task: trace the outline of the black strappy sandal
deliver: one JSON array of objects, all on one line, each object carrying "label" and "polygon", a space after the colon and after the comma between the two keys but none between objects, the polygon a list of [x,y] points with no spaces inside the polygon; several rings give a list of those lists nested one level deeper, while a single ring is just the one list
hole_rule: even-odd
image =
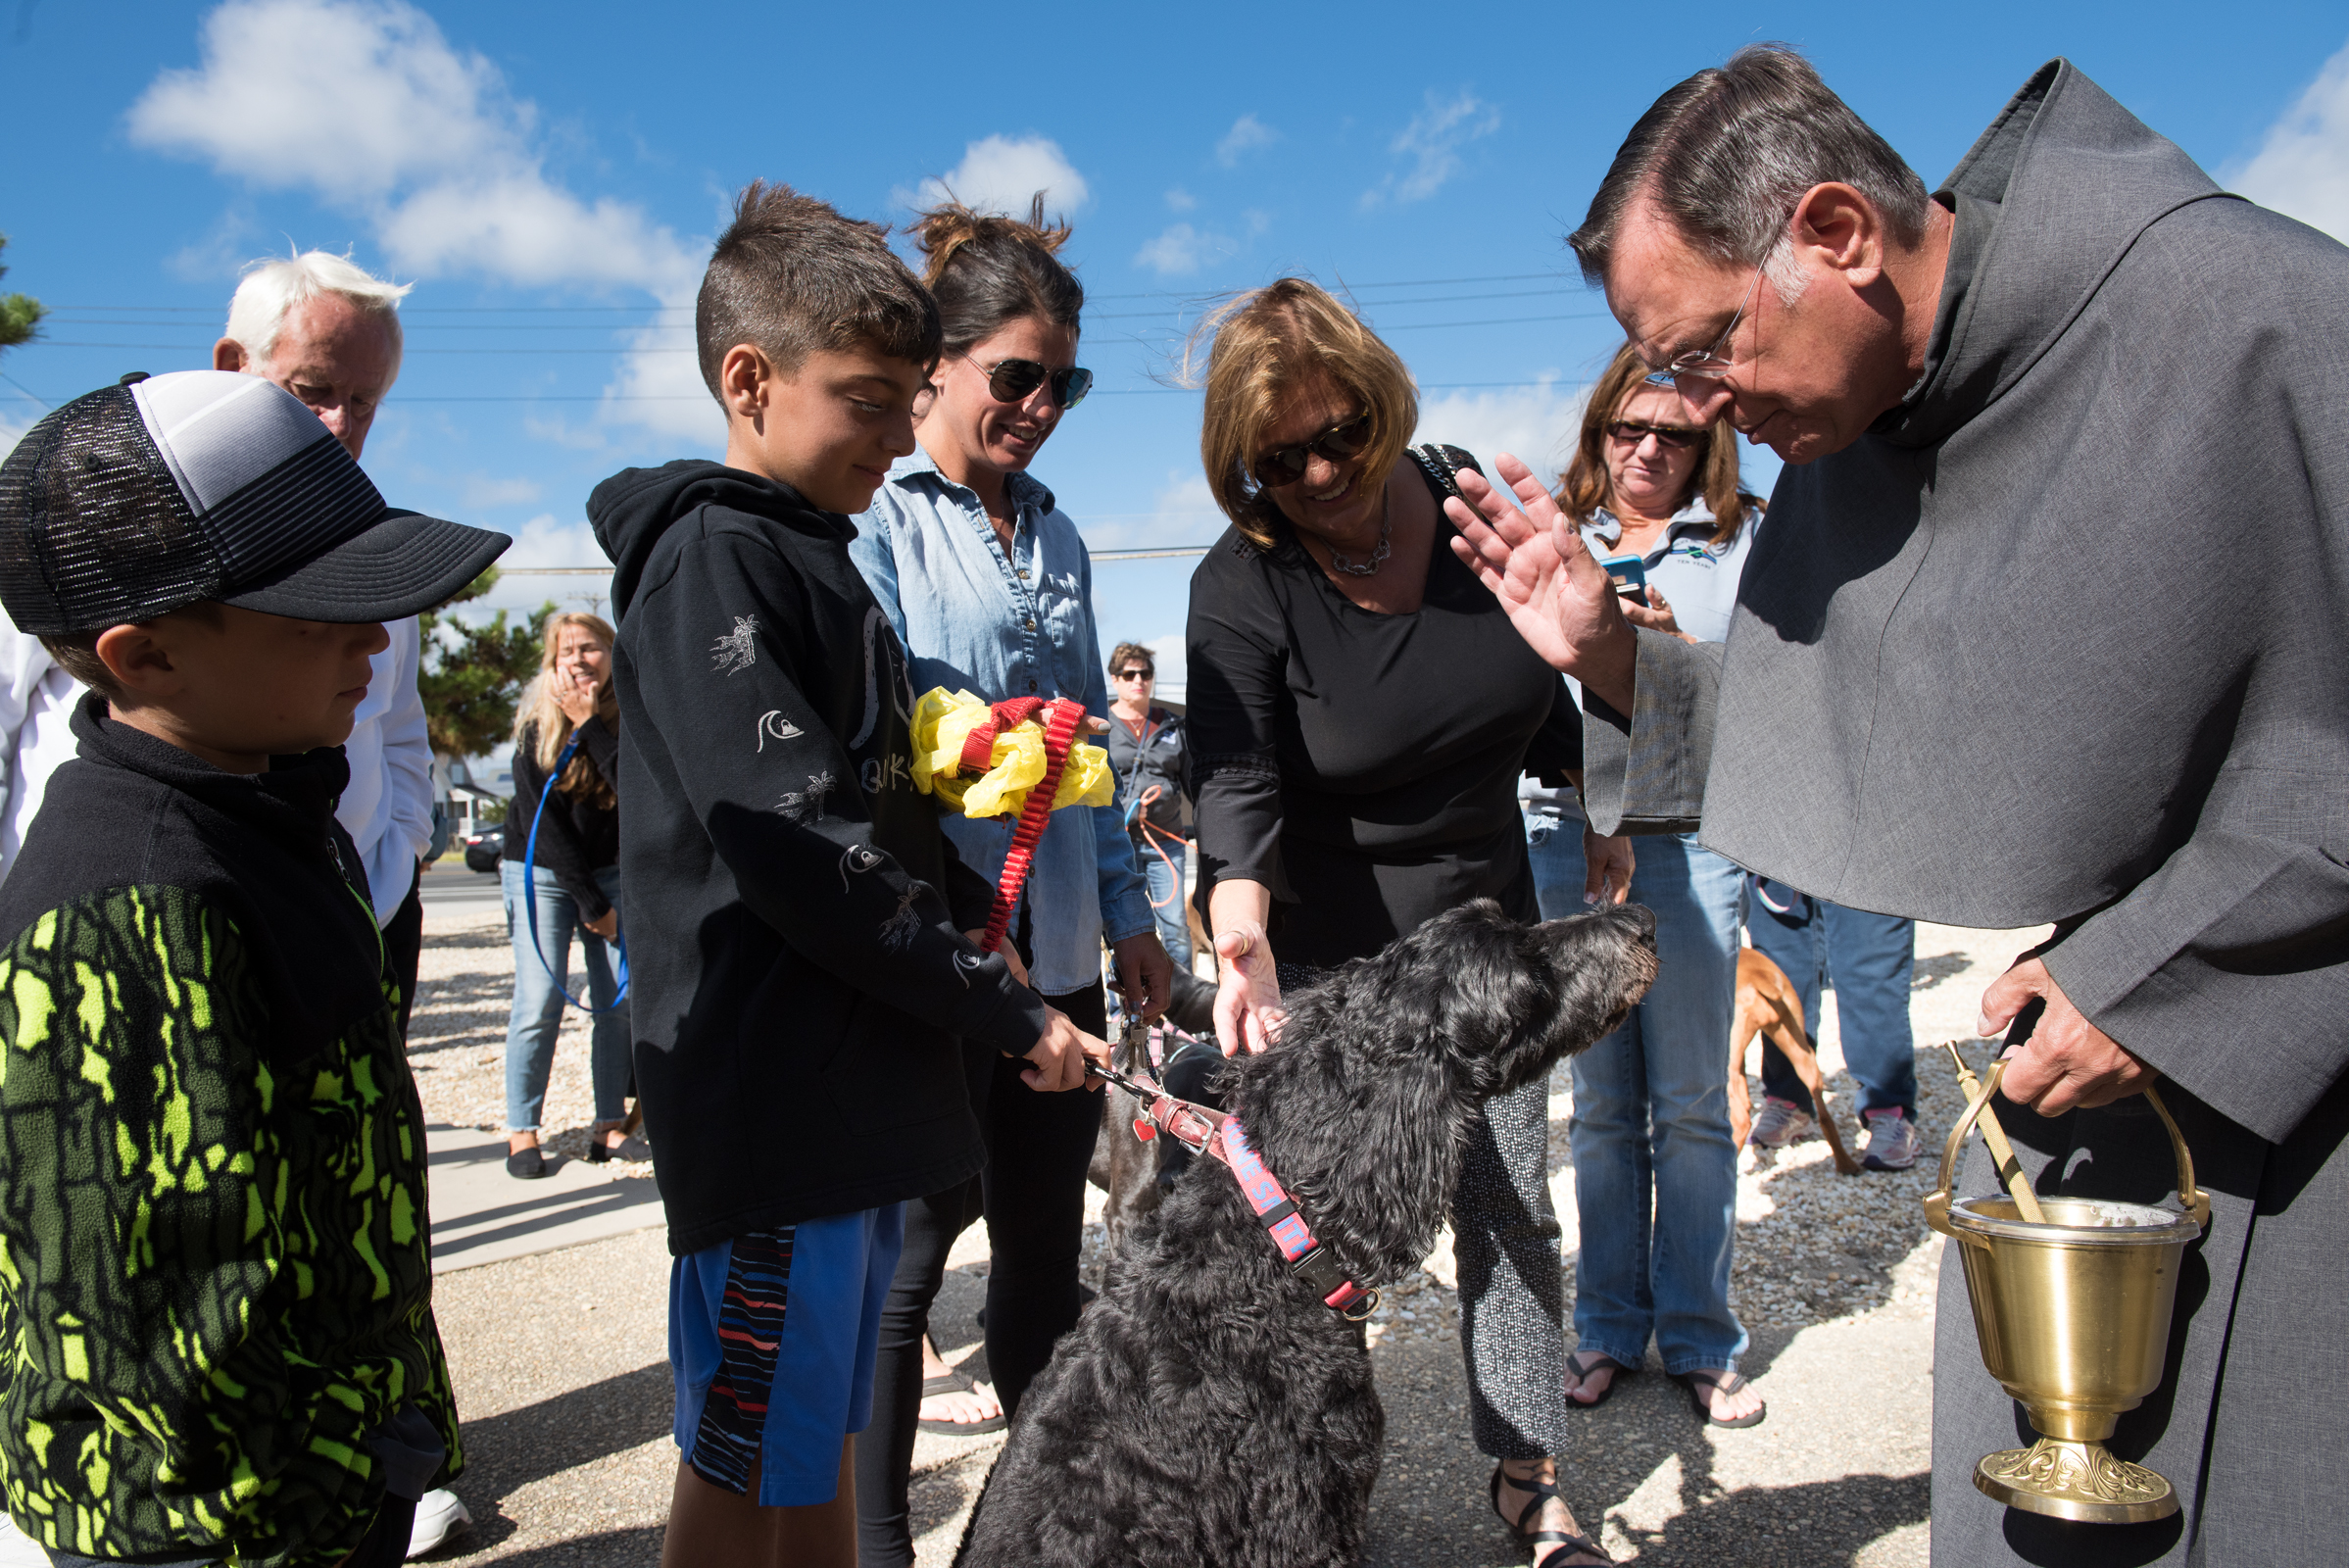
[{"label": "black strappy sandal", "polygon": [[[1494,1513],[1519,1541],[1535,1548],[1535,1568],[1545,1568],[1551,1558],[1564,1554],[1582,1553],[1597,1558],[1601,1563],[1612,1564],[1613,1560],[1601,1546],[1585,1535],[1545,1529],[1529,1532],[1523,1527],[1527,1519],[1535,1516],[1544,1501],[1561,1496],[1555,1482],[1507,1477],[1497,1462],[1489,1484],[1489,1494]],[[1513,1521],[1500,1509],[1499,1491],[1505,1479],[1508,1485],[1532,1495]]]}]

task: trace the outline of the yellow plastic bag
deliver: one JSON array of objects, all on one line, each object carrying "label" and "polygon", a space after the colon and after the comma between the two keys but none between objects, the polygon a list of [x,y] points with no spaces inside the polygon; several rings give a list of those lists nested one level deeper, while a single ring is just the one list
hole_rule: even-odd
[{"label": "yellow plastic bag", "polygon": [[[913,773],[917,787],[940,798],[974,818],[1020,814],[1030,790],[1043,778],[1047,761],[1042,723],[1034,718],[996,734],[988,770],[976,779],[960,772],[962,749],[972,731],[992,718],[990,706],[971,693],[934,688],[917,699],[912,720]],[[1073,805],[1108,806],[1114,798],[1114,776],[1102,748],[1083,743],[1072,745],[1054,794],[1054,810]]]}]

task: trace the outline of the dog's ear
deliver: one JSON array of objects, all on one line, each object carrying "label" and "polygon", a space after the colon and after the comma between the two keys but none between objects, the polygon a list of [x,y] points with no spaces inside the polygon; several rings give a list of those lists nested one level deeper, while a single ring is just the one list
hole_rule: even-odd
[{"label": "dog's ear", "polygon": [[1350,962],[1322,982],[1290,997],[1290,1016],[1274,1049],[1240,1065],[1232,1099],[1268,1164],[1308,1215],[1318,1235],[1354,1268],[1387,1279],[1421,1260],[1444,1220],[1469,1114],[1490,1095],[1522,1083],[1541,1070],[1542,1025],[1554,1004],[1555,972],[1524,927],[1484,899],[1439,915],[1374,957]]},{"label": "dog's ear", "polygon": [[1437,1017],[1431,1021],[1434,1043],[1441,1049],[1459,1090],[1478,1102],[1523,1085],[1554,1060],[1558,1053],[1546,1039],[1558,1010],[1557,972],[1544,946],[1527,925],[1509,918],[1493,900],[1476,900],[1429,921],[1402,947],[1442,992]]}]

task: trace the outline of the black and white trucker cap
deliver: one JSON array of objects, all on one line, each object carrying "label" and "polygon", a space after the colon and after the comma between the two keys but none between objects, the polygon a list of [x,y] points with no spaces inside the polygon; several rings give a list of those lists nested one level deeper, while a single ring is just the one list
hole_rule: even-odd
[{"label": "black and white trucker cap", "polygon": [[57,635],[147,619],[203,599],[308,621],[358,622],[401,618],[445,602],[484,569],[511,544],[509,536],[391,509],[341,444],[301,402],[264,377],[199,369],[159,375],[86,394],[35,423],[0,466],[0,601],[21,632]]}]

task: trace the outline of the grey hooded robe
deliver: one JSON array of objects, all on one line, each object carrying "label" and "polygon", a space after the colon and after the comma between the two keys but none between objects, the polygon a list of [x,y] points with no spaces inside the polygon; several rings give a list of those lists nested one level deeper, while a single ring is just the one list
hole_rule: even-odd
[{"label": "grey hooded robe", "polygon": [[[1699,648],[1642,631],[1630,722],[1590,700],[1585,730],[1590,814],[1603,832],[1687,830],[1741,865],[1845,906],[1973,927],[2060,922],[2048,969],[2096,1025],[2162,1072],[2215,1212],[2184,1267],[2165,1387],[2123,1420],[2112,1449],[2169,1476],[2185,1504],[2173,1520],[2129,1528],[2072,1525],[1999,1508],[1970,1485],[1979,1455],[2031,1440],[2021,1409],[1983,1373],[1954,1254],[1944,1260],[1934,1376],[1933,1560],[1937,1565],[2311,1562],[2349,1544],[2349,1407],[2338,1376],[2349,1357],[2349,250],[2300,224],[2225,194],[2183,154],[2061,60],[2036,73],[1947,180],[1958,222],[1926,374],[1902,405],[1849,448],[1784,473],[1749,562],[1727,644]],[[2159,1201],[2176,1187],[2167,1142],[2141,1096],[2055,1120],[2000,1106],[2043,1192]],[[1962,1190],[1993,1190],[1978,1151]]]}]

